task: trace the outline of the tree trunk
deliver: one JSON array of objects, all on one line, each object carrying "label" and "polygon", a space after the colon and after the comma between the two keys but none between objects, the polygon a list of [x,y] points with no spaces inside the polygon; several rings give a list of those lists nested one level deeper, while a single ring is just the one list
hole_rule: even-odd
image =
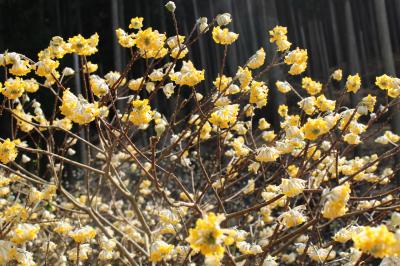
[{"label": "tree trunk", "polygon": [[[348,60],[347,58],[349,70],[351,74],[360,73],[361,69],[358,49],[355,31],[354,27],[352,10],[350,0],[345,0],[345,18],[346,28],[347,42]],[[354,108],[356,106],[359,100],[359,95],[351,93],[350,98],[351,104]]]},{"label": "tree trunk", "polygon": [[117,35],[116,37],[115,31],[119,26],[119,13],[118,0],[110,0],[111,2],[111,15],[113,43],[113,55],[114,69],[117,71],[121,71],[122,67],[122,59],[121,61],[122,56],[121,52],[121,48],[118,42]]},{"label": "tree trunk", "polygon": [[[391,43],[390,36],[389,27],[387,19],[386,2],[385,0],[375,0],[374,3],[376,12],[377,26],[378,27],[380,50],[382,55],[384,71],[387,75],[395,76],[396,74],[395,66],[393,56]],[[400,119],[399,104],[394,105],[390,111],[392,116],[391,125],[392,131],[397,134],[400,134]],[[396,165],[400,161],[400,157],[397,155],[395,158]],[[400,176],[397,174],[397,182],[400,183]]]}]

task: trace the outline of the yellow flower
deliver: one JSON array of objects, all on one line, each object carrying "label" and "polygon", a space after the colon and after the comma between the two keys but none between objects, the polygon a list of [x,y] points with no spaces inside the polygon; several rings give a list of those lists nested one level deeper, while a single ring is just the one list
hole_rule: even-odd
[{"label": "yellow flower", "polygon": [[292,197],[296,196],[301,193],[302,193],[305,187],[305,185],[306,181],[298,178],[292,178],[288,179],[282,178],[280,186],[281,190],[284,195],[288,197]]},{"label": "yellow flower", "polygon": [[136,18],[132,18],[130,22],[129,27],[131,29],[138,29],[142,28],[143,24],[143,17],[134,17]]},{"label": "yellow flower", "polygon": [[160,219],[163,223],[170,224],[174,224],[174,225],[179,223],[179,218],[173,211],[166,209],[164,209],[160,211],[159,215]]},{"label": "yellow flower", "polygon": [[240,157],[241,156],[246,156],[248,155],[250,151],[246,146],[244,142],[244,138],[240,136],[240,137],[234,139],[233,143],[232,141],[232,146],[235,151],[236,155],[236,156]]},{"label": "yellow flower", "polygon": [[336,252],[334,251],[332,246],[330,246],[326,248],[321,248],[311,247],[307,250],[307,254],[312,260],[316,262],[327,261],[333,260],[336,256]]},{"label": "yellow flower", "polygon": [[35,64],[36,70],[36,74],[39,76],[45,77],[55,73],[55,72],[59,65],[59,63],[57,60],[53,60],[49,58],[44,58],[43,60],[39,61]]},{"label": "yellow flower", "polygon": [[88,259],[90,254],[92,253],[92,250],[89,244],[81,244],[79,247],[79,253],[77,247],[67,251],[68,259],[72,261],[77,261],[78,257],[80,261],[84,261]]},{"label": "yellow flower", "polygon": [[63,58],[65,54],[69,53],[71,49],[70,47],[71,45],[65,42],[63,38],[59,36],[53,36],[51,40],[49,46],[46,50],[48,51],[43,53],[39,55],[39,59],[41,60],[46,57],[48,57],[52,59],[55,58]]},{"label": "yellow flower", "polygon": [[329,100],[322,94],[316,98],[315,105],[321,112],[333,111],[335,108],[336,101],[330,100]]},{"label": "yellow flower", "polygon": [[33,116],[24,112],[23,108],[21,104],[18,104],[15,109],[12,110],[13,114],[17,115],[16,116],[15,119],[16,117],[18,127],[24,132],[28,132],[32,130],[35,127],[31,124],[27,122],[32,122],[32,120]]},{"label": "yellow flower", "polygon": [[249,102],[253,104],[256,104],[258,108],[262,108],[262,107],[266,106],[267,102],[269,89],[268,88],[262,81],[260,82],[254,80],[251,82],[250,97]]},{"label": "yellow flower", "polygon": [[37,92],[39,88],[39,84],[38,83],[35,79],[32,78],[28,80],[24,80],[24,88],[26,92],[33,93]]},{"label": "yellow flower", "polygon": [[314,95],[320,93],[322,89],[322,84],[319,82],[314,81],[310,78],[308,77],[304,77],[302,80],[302,88],[306,90],[310,95]]},{"label": "yellow flower", "polygon": [[185,85],[193,87],[199,83],[203,80],[204,80],[204,70],[196,70],[192,62],[190,61],[183,61],[182,69],[178,72],[172,73],[169,75],[172,81],[179,85]]},{"label": "yellow flower", "polygon": [[24,223],[25,224],[18,224],[16,228],[12,231],[12,236],[10,239],[13,243],[20,244],[22,244],[28,241],[35,239],[40,229],[40,226],[36,224],[37,225],[33,225]]},{"label": "yellow flower", "polygon": [[97,33],[94,33],[90,38],[86,39],[82,36],[80,34],[69,39],[68,41],[71,46],[71,51],[80,55],[88,56],[93,54],[97,52],[98,51],[97,46],[99,41],[99,37]]},{"label": "yellow flower", "polygon": [[286,27],[280,26],[276,26],[271,30],[269,31],[270,37],[270,42],[272,43],[278,41],[287,39],[287,32],[288,32]]},{"label": "yellow flower", "polygon": [[399,140],[400,142],[400,136],[390,131],[385,131],[384,136],[392,142],[397,143]]},{"label": "yellow flower", "polygon": [[15,259],[15,258],[17,254],[17,249],[13,243],[9,241],[0,240],[0,265],[7,265],[7,263]]},{"label": "yellow flower", "polygon": [[388,90],[388,96],[392,98],[396,98],[400,96],[400,86],[399,86],[392,88]]},{"label": "yellow flower", "polygon": [[109,71],[104,77],[106,82],[109,87],[115,89],[116,84],[119,84],[116,86],[120,87],[123,86],[126,82],[126,78],[124,78],[121,80],[120,81],[121,75],[118,71]]},{"label": "yellow flower", "polygon": [[18,139],[12,141],[8,138],[1,143],[0,144],[0,161],[4,164],[6,164],[12,161],[14,161],[18,154],[18,152],[16,148],[16,145],[20,144],[20,140]]},{"label": "yellow flower", "polygon": [[352,238],[354,242],[354,247],[358,249],[375,257],[382,258],[387,256],[391,256],[395,255],[392,248],[396,245],[397,241],[394,234],[388,230],[385,225],[381,225],[376,227],[365,226],[361,228],[359,233],[355,234]]},{"label": "yellow flower", "polygon": [[109,92],[109,88],[105,80],[101,78],[97,75],[90,75],[89,79],[89,83],[90,87],[94,94],[95,95],[98,97],[102,97],[103,96]]},{"label": "yellow flower", "polygon": [[167,243],[161,240],[157,240],[151,245],[150,250],[150,259],[148,259],[152,262],[159,262],[169,254],[173,250],[174,246]]},{"label": "yellow flower", "polygon": [[279,105],[278,110],[278,114],[282,117],[284,117],[288,115],[288,106],[286,105]]},{"label": "yellow flower", "polygon": [[279,156],[279,152],[276,148],[272,147],[264,146],[262,147],[257,149],[255,159],[260,162],[271,162],[276,161]]},{"label": "yellow flower", "polygon": [[276,43],[276,44],[278,47],[278,51],[282,51],[281,52],[288,50],[290,48],[291,44],[287,39],[287,28],[282,26],[276,26],[273,30],[269,31],[270,37],[270,42],[272,43]]},{"label": "yellow flower", "polygon": [[347,211],[347,209],[346,205],[350,197],[351,190],[350,185],[347,181],[344,185],[341,185],[334,188],[329,192],[328,192],[326,197],[327,199],[324,205],[322,212],[322,214],[324,218],[333,219],[337,217],[343,216]]},{"label": "yellow flower", "polygon": [[69,235],[75,242],[79,243],[83,243],[88,242],[96,236],[96,230],[92,227],[88,225],[70,232]]},{"label": "yellow flower", "polygon": [[76,123],[81,124],[87,124],[93,121],[96,117],[100,115],[100,110],[98,107],[98,103],[90,103],[81,96],[77,97],[67,89],[63,92],[62,103],[60,107],[61,113],[69,119]]},{"label": "yellow flower", "polygon": [[357,144],[361,143],[360,136],[357,134],[353,133],[349,133],[343,136],[343,140],[348,143],[353,145],[357,145]]},{"label": "yellow flower", "polygon": [[116,33],[118,41],[120,45],[126,48],[130,48],[134,46],[135,45],[135,41],[133,36],[130,34],[126,33],[123,29],[119,28],[117,30],[116,28]]},{"label": "yellow flower", "polygon": [[57,189],[56,185],[47,185],[44,190],[43,189],[42,196],[43,200],[51,200],[56,193]]},{"label": "yellow flower", "polygon": [[66,235],[74,228],[69,223],[62,221],[58,222],[57,223],[53,230],[55,230],[53,231],[62,235]]},{"label": "yellow flower", "polygon": [[71,130],[73,125],[72,126],[72,122],[71,120],[67,118],[62,118],[64,119],[57,119],[53,121],[53,126],[59,127],[63,129],[68,131]]},{"label": "yellow flower", "polygon": [[14,100],[20,97],[21,97],[25,90],[25,84],[22,78],[17,77],[14,79],[15,78],[10,78],[6,80],[4,84],[4,88],[1,88],[1,85],[0,88],[0,92],[6,97],[11,100]]},{"label": "yellow flower", "polygon": [[264,119],[266,118],[262,118],[258,121],[259,125],[258,123],[258,128],[261,130],[269,129],[270,128],[270,124]]},{"label": "yellow flower", "polygon": [[251,69],[256,69],[262,66],[263,65],[265,60],[266,54],[263,48],[261,48],[248,60],[247,67],[249,67]]},{"label": "yellow flower", "polygon": [[289,165],[287,170],[290,177],[295,177],[297,175],[299,168],[297,166],[293,165]]},{"label": "yellow flower", "polygon": [[236,74],[236,77],[238,77],[240,84],[240,88],[244,90],[249,86],[252,79],[252,75],[251,70],[249,70],[246,66],[245,68],[239,67],[239,68]]},{"label": "yellow flower", "polygon": [[16,203],[6,209],[2,215],[2,219],[3,217],[7,222],[11,222],[26,221],[28,218],[28,211],[22,206],[18,203]]},{"label": "yellow flower", "polygon": [[362,230],[362,227],[352,226],[348,227],[345,227],[340,230],[337,232],[335,234],[332,238],[334,241],[341,243],[345,243],[350,240],[351,240],[354,235]]},{"label": "yellow flower", "polygon": [[262,132],[262,137],[264,141],[269,142],[273,141],[275,139],[276,135],[274,132],[275,131],[270,130],[272,131],[266,131]]},{"label": "yellow flower", "polygon": [[277,81],[275,84],[279,92],[280,91],[282,93],[287,93],[292,90],[292,86],[286,81],[282,82],[283,81]]},{"label": "yellow flower", "polygon": [[141,126],[146,125],[153,119],[154,113],[151,109],[151,107],[149,104],[149,100],[147,99],[142,100],[138,99],[137,99],[133,101],[132,102],[133,109],[129,115],[129,121],[133,123],[133,124],[137,126]]},{"label": "yellow flower", "polygon": [[28,60],[16,60],[13,65],[9,70],[10,73],[17,76],[23,76],[27,74],[31,71],[31,67]]},{"label": "yellow flower", "polygon": [[135,36],[134,40],[136,45],[139,49],[141,54],[144,58],[161,58],[165,56],[167,52],[167,50],[164,46],[166,38],[165,34],[161,34],[156,30],[153,31],[152,28],[147,28],[147,29],[139,31]]},{"label": "yellow flower", "polygon": [[212,124],[217,126],[223,129],[232,126],[236,121],[239,110],[239,106],[238,104],[234,104],[232,105],[227,105],[219,107],[212,113],[210,118],[209,119],[209,120]]},{"label": "yellow flower", "polygon": [[141,78],[135,79],[130,80],[128,84],[128,86],[131,90],[136,91],[138,91],[139,90],[141,85],[144,84],[142,76]]},{"label": "yellow flower", "polygon": [[219,75],[213,83],[216,88],[222,93],[225,91],[232,82],[232,78],[231,77],[227,77],[224,75],[220,76]]},{"label": "yellow flower", "polygon": [[86,73],[92,73],[96,71],[97,71],[98,67],[98,65],[93,63],[89,61],[85,64],[84,64],[83,68],[83,72]]},{"label": "yellow flower", "polygon": [[204,217],[197,220],[195,228],[189,229],[189,235],[186,240],[195,251],[200,251],[203,255],[208,256],[220,256],[222,257],[225,251],[224,244],[224,231],[220,227],[220,223],[225,219],[224,215],[220,214],[208,213]]},{"label": "yellow flower", "polygon": [[316,140],[319,136],[323,135],[329,131],[328,123],[323,119],[321,118],[311,119],[310,117],[302,128],[303,133],[304,133],[306,139],[311,140]]},{"label": "yellow flower", "polygon": [[291,67],[289,71],[289,74],[294,75],[298,75],[302,73],[306,70],[307,66],[308,54],[306,49],[302,49],[296,48],[297,49],[293,50],[286,55],[284,61],[287,65],[291,65]]},{"label": "yellow flower", "polygon": [[361,79],[359,75],[357,74],[353,75],[349,75],[346,82],[346,88],[347,92],[351,92],[355,93],[360,89],[361,85]]},{"label": "yellow flower", "polygon": [[188,52],[188,48],[184,45],[185,37],[180,35],[178,36],[173,36],[167,39],[167,44],[170,48],[171,49],[170,56],[173,58],[181,59],[181,58],[185,57]]},{"label": "yellow flower", "polygon": [[304,209],[305,211],[305,206],[303,205],[299,205],[292,209],[283,213],[277,218],[279,222],[280,223],[284,225],[285,227],[290,228],[301,224],[307,221],[307,217],[303,214]]},{"label": "yellow flower", "polygon": [[376,77],[376,80],[375,85],[379,87],[380,89],[385,90],[389,90],[393,88],[394,86],[394,79],[391,77],[385,74],[384,75]]},{"label": "yellow flower", "polygon": [[221,28],[220,26],[217,26],[213,28],[212,35],[213,39],[217,44],[228,45],[229,45],[236,41],[239,35],[233,32],[228,32],[230,31],[226,28],[222,29]]},{"label": "yellow flower", "polygon": [[255,255],[259,253],[262,253],[263,251],[261,247],[261,246],[254,244],[253,245],[244,241],[241,241],[236,243],[236,247],[238,248],[241,253],[251,255]]}]

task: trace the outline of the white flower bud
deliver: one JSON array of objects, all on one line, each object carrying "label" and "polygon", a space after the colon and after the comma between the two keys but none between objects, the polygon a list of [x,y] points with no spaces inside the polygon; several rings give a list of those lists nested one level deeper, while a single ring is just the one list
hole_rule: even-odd
[{"label": "white flower bud", "polygon": [[22,156],[22,163],[27,163],[31,161],[31,158],[24,154]]},{"label": "white flower bud", "polygon": [[35,100],[34,101],[32,105],[33,108],[37,108],[41,106],[41,104]]},{"label": "white flower bud", "polygon": [[200,93],[196,93],[196,97],[197,101],[201,101],[202,100],[204,96]]},{"label": "white flower bud", "polygon": [[395,227],[400,225],[400,213],[396,212],[394,212],[391,216],[391,225]]},{"label": "white flower bud", "polygon": [[208,30],[207,26],[208,28],[207,18],[205,17],[201,17],[197,20],[199,32],[204,33],[208,31]]},{"label": "white flower bud", "polygon": [[65,76],[69,76],[74,74],[76,72],[71,68],[67,67],[63,69],[62,74]]},{"label": "white flower bud", "polygon": [[174,2],[173,1],[169,1],[165,6],[167,10],[173,13],[174,11],[175,13],[176,7],[176,6]]},{"label": "white flower bud", "polygon": [[137,171],[137,164],[133,163],[134,164],[131,164],[130,168],[130,172],[133,173]]},{"label": "white flower bud", "polygon": [[67,150],[67,154],[71,156],[75,155],[76,153],[76,151],[74,149],[70,148]]},{"label": "white flower bud", "polygon": [[25,93],[22,97],[22,101],[25,103],[30,101],[30,97],[26,94]]},{"label": "white flower bud", "polygon": [[227,25],[232,21],[231,14],[227,13],[222,13],[224,14],[219,14],[216,19],[219,26],[223,26]]},{"label": "white flower bud", "polygon": [[157,124],[155,127],[155,130],[158,137],[160,137],[165,130],[166,129],[164,124],[162,122],[161,124]]}]

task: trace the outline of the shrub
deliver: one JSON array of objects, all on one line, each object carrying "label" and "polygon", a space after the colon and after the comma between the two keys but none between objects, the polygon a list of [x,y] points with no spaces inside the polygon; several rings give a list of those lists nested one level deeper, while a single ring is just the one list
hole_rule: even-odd
[{"label": "shrub", "polygon": [[[151,28],[143,28],[143,18],[133,18],[128,30],[116,29],[119,44],[130,51],[129,62],[121,73],[112,70],[103,77],[96,74],[97,65],[88,59],[97,52],[99,36],[94,34],[88,38],[78,35],[66,40],[57,36],[52,38],[48,47],[39,52],[37,61],[12,51],[0,54],[0,62],[4,71],[2,117],[11,116],[11,136],[0,141],[0,264],[17,262],[21,265],[52,264],[146,265],[151,262],[166,265],[190,264],[235,265],[247,261],[246,265],[315,264],[329,261],[336,265],[355,265],[365,260],[381,258],[394,260],[400,253],[399,234],[395,232],[400,223],[398,187],[392,184],[399,168],[391,168],[392,158],[398,154],[400,137],[385,127],[399,102],[400,79],[384,75],[376,78],[376,89],[351,107],[345,106],[347,96],[363,93],[361,77],[356,73],[349,74],[335,101],[327,98],[334,93],[333,87],[342,85],[342,70],[337,69],[324,84],[309,77],[298,78],[307,68],[308,50],[291,47],[285,27],[279,26],[269,31],[270,41],[276,48],[275,55],[267,55],[262,47],[230,77],[224,74],[229,46],[241,38],[228,27],[232,19],[229,14],[220,14],[208,24],[207,18],[199,18],[188,37],[180,35],[174,12],[175,5],[168,2],[167,7],[173,19],[176,35],[170,37]],[[205,34],[209,34],[224,51],[219,63],[220,70],[210,90],[200,94],[199,89],[204,83],[204,70],[187,59],[191,46]],[[278,109],[280,123],[274,131],[264,117],[270,89],[265,79],[273,68],[286,68],[289,81],[277,81],[273,88],[298,102],[292,106],[281,104]],[[68,68],[61,60],[73,54],[79,57],[79,69]],[[128,75],[139,62],[147,65],[143,74],[128,81]],[[156,98],[166,100],[171,112],[165,115],[156,109]],[[51,111],[42,110],[41,92],[54,100],[46,102]],[[82,93],[77,92],[78,84],[71,83],[73,75],[81,79]]]}]

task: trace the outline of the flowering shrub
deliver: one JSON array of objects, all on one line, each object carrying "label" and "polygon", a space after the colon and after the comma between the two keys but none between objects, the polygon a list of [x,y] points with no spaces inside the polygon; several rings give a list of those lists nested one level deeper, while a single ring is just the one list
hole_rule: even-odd
[{"label": "flowering shrub", "polygon": [[[343,77],[342,69],[335,70],[325,84],[304,76],[299,83],[291,76],[299,76],[307,70],[308,51],[300,48],[293,49],[285,27],[277,26],[269,31],[270,41],[277,48],[274,55],[267,55],[262,47],[230,77],[224,73],[229,45],[240,40],[239,35],[229,30],[230,14],[220,14],[208,24],[207,18],[199,18],[189,36],[180,35],[174,12],[176,6],[170,1],[166,6],[173,19],[176,35],[171,36],[143,26],[143,18],[133,18],[128,29],[117,29],[116,34],[120,45],[130,51],[130,60],[122,72],[110,71],[103,77],[96,73],[98,65],[88,60],[98,49],[99,36],[94,34],[88,38],[80,35],[65,40],[57,36],[52,38],[48,47],[40,51],[36,61],[16,52],[6,52],[0,55],[0,63],[5,74],[0,89],[2,95],[1,115],[11,119],[11,137],[0,140],[0,264],[15,263],[19,265],[147,265],[152,263],[164,265],[305,265],[323,264],[329,261],[331,265],[358,265],[365,260],[399,264],[400,244],[399,186],[393,185],[398,168],[391,168],[391,158],[398,154],[400,137],[385,126],[399,102],[400,79],[384,75],[377,77],[373,94],[364,95],[361,77],[356,73],[350,73],[336,100],[327,97],[334,84],[339,85]],[[209,91],[200,93],[199,88],[204,85],[205,74],[201,66],[193,64],[187,57],[193,43],[208,33],[225,52],[220,61],[220,73],[216,76]],[[271,89],[297,99],[297,106],[279,105],[280,123],[274,131],[262,115]],[[269,88],[264,79],[273,68],[286,68],[290,81],[276,81],[275,88]],[[153,100],[161,96],[170,104],[171,114],[161,114]],[[74,70],[63,63],[62,59],[72,54],[79,55],[80,67]],[[137,63],[145,62],[147,71],[128,81],[128,75]],[[37,92],[52,96],[51,113],[42,111],[43,101]],[[358,93],[361,100],[353,107],[344,106],[347,95]],[[82,93],[78,93],[70,81],[72,76],[81,77]]]}]

